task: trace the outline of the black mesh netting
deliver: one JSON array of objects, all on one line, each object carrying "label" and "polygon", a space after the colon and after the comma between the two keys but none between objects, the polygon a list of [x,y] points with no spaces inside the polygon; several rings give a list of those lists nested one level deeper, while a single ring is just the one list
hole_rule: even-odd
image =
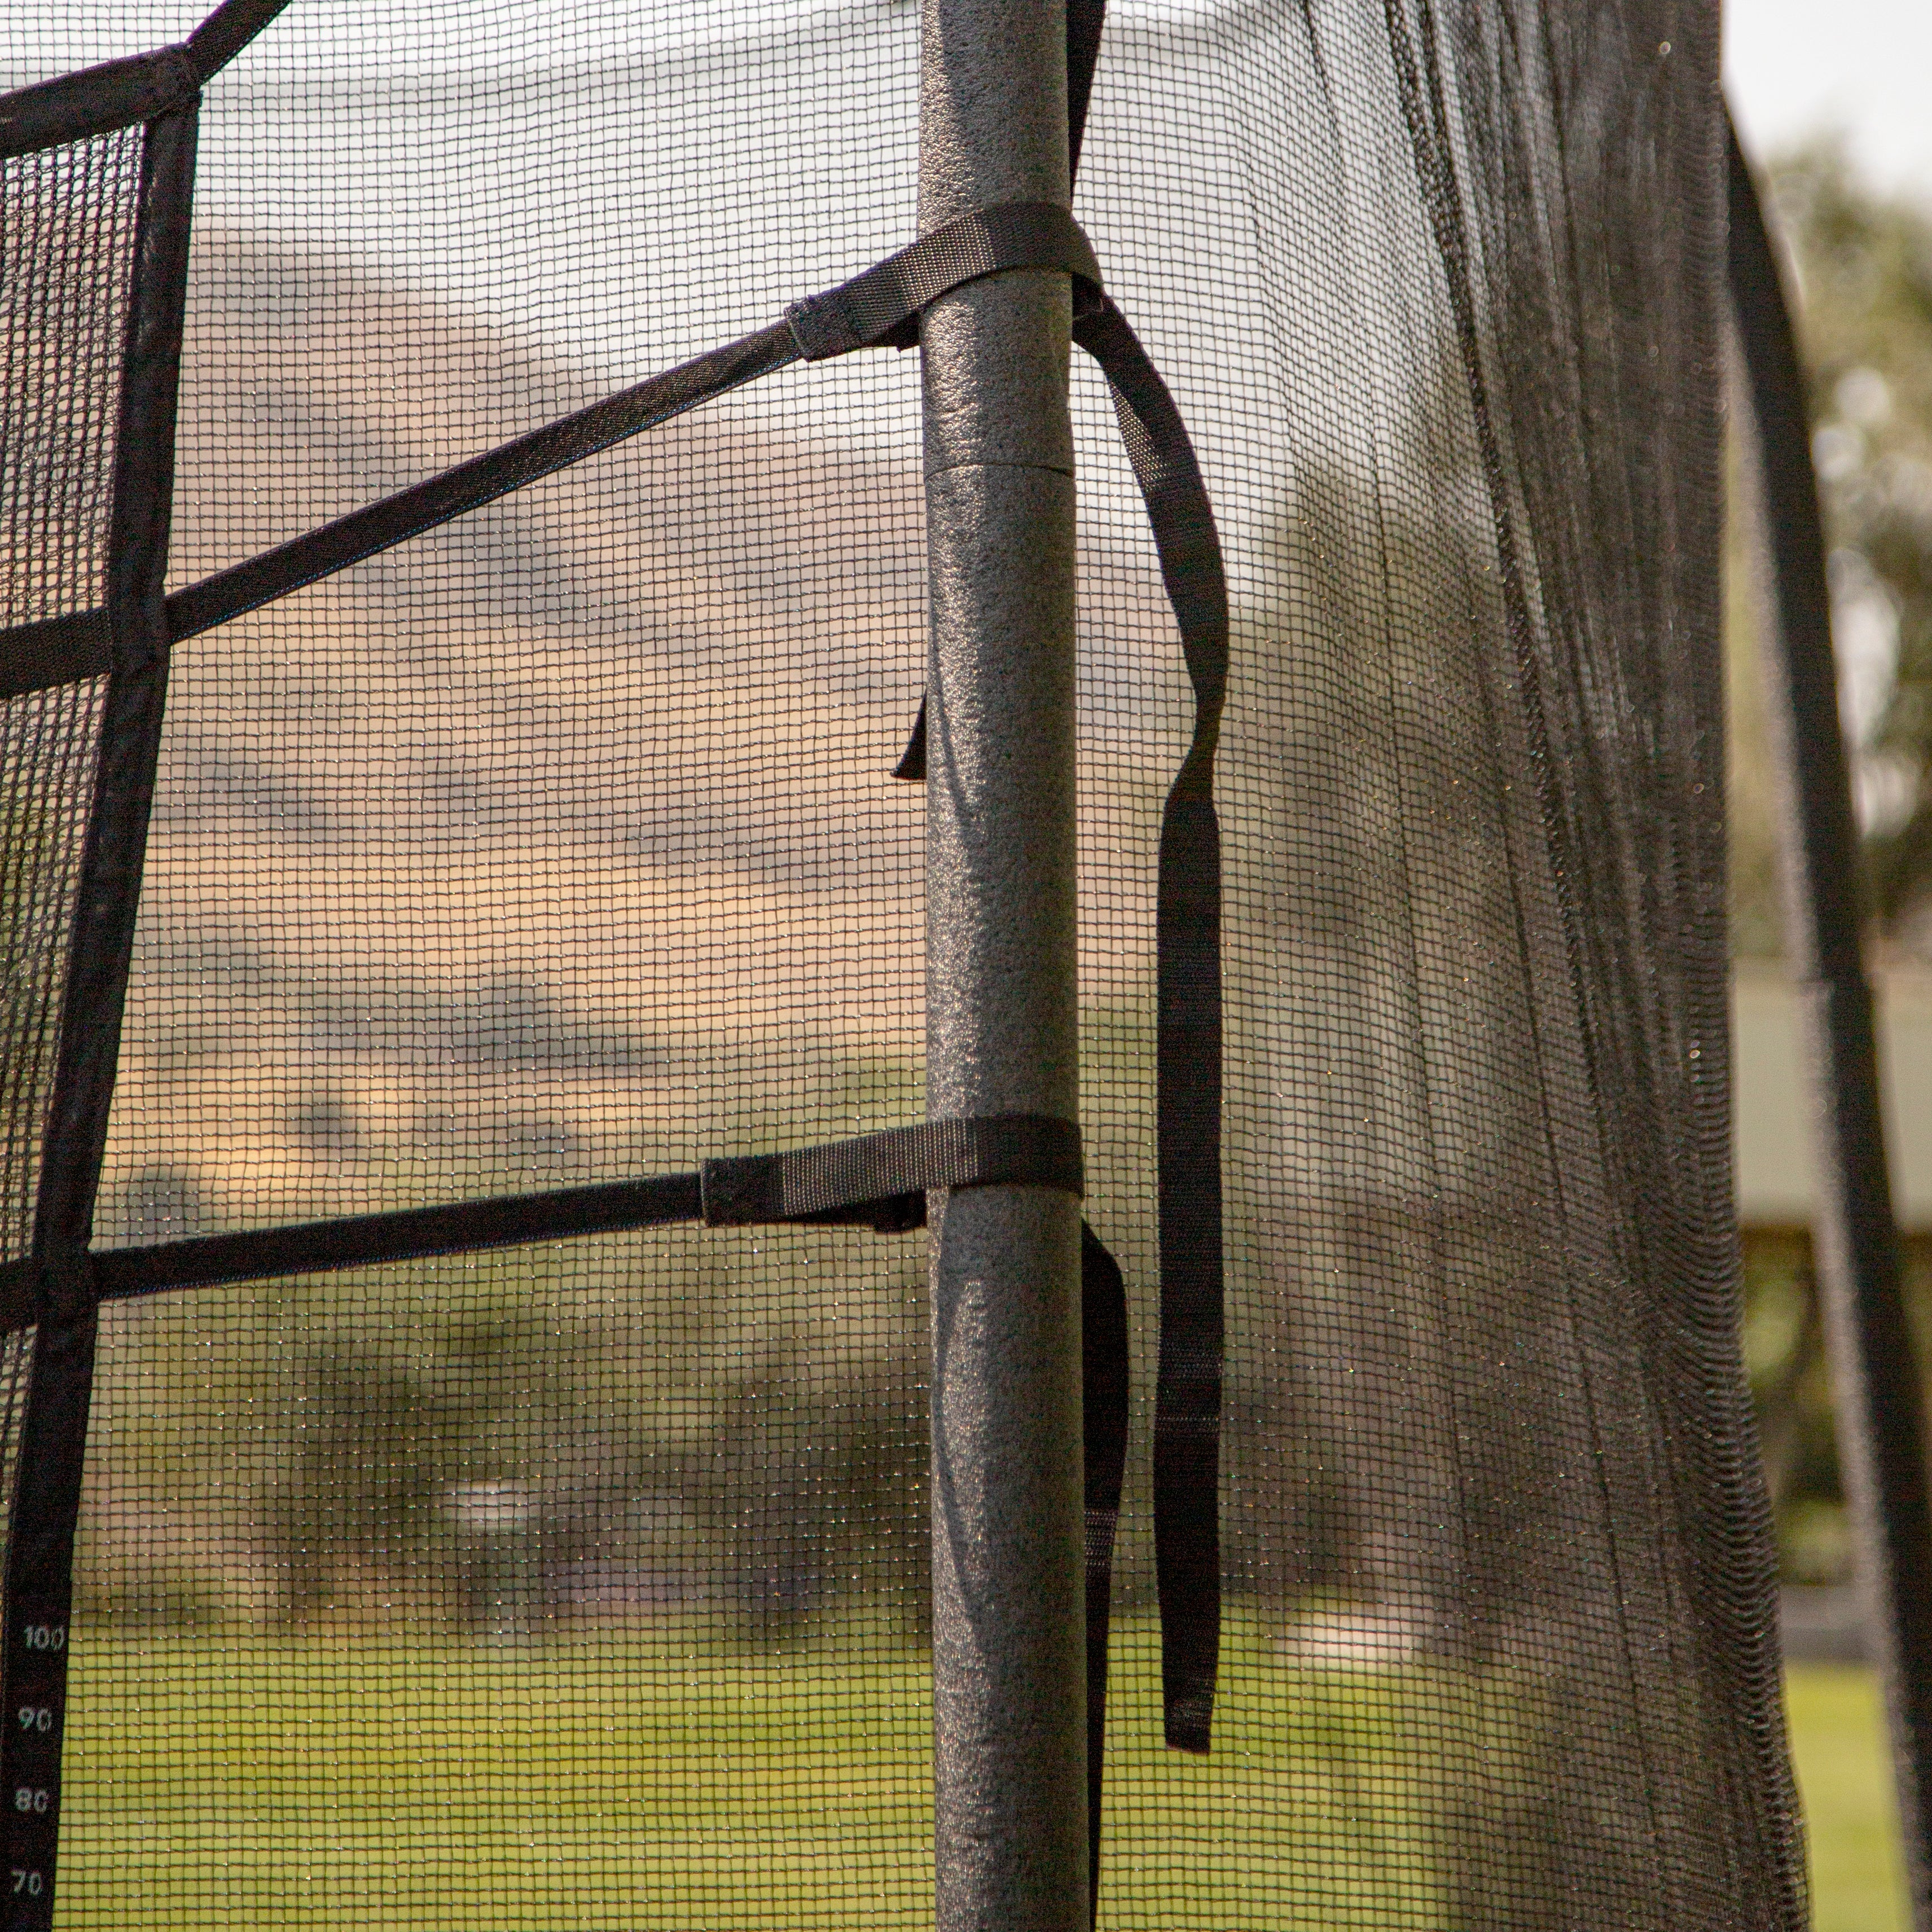
[{"label": "black mesh netting", "polygon": [[[1530,0],[1117,0],[1106,26],[1075,211],[1187,422],[1228,560],[1233,662],[1217,776],[1225,856],[1226,1594],[1214,1745],[1163,1750],[1148,1464],[1157,1337],[1154,964],[1156,839],[1193,700],[1104,382],[1075,371],[1081,467],[1082,1108],[1088,1213],[1128,1285],[1135,1394],[1114,1588],[1102,1924],[1232,1928],[1798,1928],[1803,1876],[1738,1340],[1730,1202],[1718,626],[1720,115],[1708,9]],[[58,1916],[68,1926],[764,1927],[931,1922],[924,1237],[860,1228],[680,1227],[119,1302],[101,1315],[74,1557]],[[792,368],[183,644],[173,654],[94,1244],[99,1249],[668,1172],[916,1120],[922,1111],[922,789],[892,777],[926,664],[916,356]],[[176,590],[778,316],[912,238],[918,141],[916,10],[693,0],[513,7],[297,4],[208,86],[200,114],[168,585]],[[0,620],[38,649],[108,602],[110,472],[145,136],[140,126],[0,163]],[[27,1252],[102,714],[98,682],[28,691],[0,706],[0,1261]],[[181,39],[200,11],[180,3],[45,9],[12,28],[6,86]],[[28,1338],[0,1360],[7,1455],[20,1459]]]}]

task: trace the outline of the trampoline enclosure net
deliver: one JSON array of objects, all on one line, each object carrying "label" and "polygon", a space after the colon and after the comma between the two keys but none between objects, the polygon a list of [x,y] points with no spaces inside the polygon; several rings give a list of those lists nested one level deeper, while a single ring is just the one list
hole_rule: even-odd
[{"label": "trampoline enclosure net", "polygon": [[[1222,1646],[1206,1756],[1162,1748],[1148,1456],[1157,1340],[1154,884],[1162,801],[1188,744],[1192,700],[1160,568],[1102,380],[1077,366],[1082,1130],[1088,1218],[1126,1275],[1134,1391],[1116,1566],[1100,1914],[1108,1926],[1797,1928],[1804,1924],[1802,1842],[1786,1760],[1769,1555],[1738,1357],[1730,1152],[1719,670],[1719,308],[1724,193],[1715,22],[1708,8],[1480,0],[1117,1],[1106,25],[1074,210],[1187,421],[1228,564],[1232,642],[1217,776],[1222,850],[1226,1348],[1220,1493]],[[58,1796],[58,1920],[69,1926],[667,1927],[931,1923],[925,1236],[860,1228],[652,1228],[118,1300],[100,1312],[83,1466]],[[172,652],[98,1201],[96,1251],[604,1182],[918,1120],[922,1114],[923,790],[893,773],[926,675],[917,356],[890,350],[782,371],[185,642]],[[298,4],[208,83],[200,110],[167,588],[176,591],[729,339],[910,240],[916,232],[919,20],[904,5],[740,1],[424,10]],[[58,142],[0,162],[0,619],[10,638],[109,602],[116,449],[143,170],[151,129]],[[0,703],[0,1262],[83,1196],[88,1151],[52,1103],[104,720],[105,679],[29,688]],[[199,14],[177,4],[47,9],[14,34],[1,84],[184,38]],[[0,1358],[9,1491],[24,1498],[36,1442],[26,1423],[38,1330],[16,1324]]]}]

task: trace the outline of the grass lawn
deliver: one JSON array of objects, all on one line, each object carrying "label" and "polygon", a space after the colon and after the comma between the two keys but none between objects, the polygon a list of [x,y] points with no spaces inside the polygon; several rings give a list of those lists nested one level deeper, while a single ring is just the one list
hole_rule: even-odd
[{"label": "grass lawn", "polygon": [[[525,1650],[457,1643],[239,1642],[76,1634],[60,1917],[67,1928],[358,1928],[360,1932],[755,1932],[856,1920],[879,1928],[930,1923],[927,1688],[922,1658],[911,1652],[755,1652],[722,1662],[702,1631],[666,1626]],[[1418,1791],[1465,1793],[1520,1745],[1488,1695],[1459,1697],[1462,1749],[1444,1759],[1438,1735],[1447,1679],[1418,1697],[1422,1680],[1402,1671],[1292,1670],[1256,1654],[1241,1672],[1253,1694],[1225,1701],[1211,1759],[1162,1751],[1150,1630],[1130,1628],[1111,1718],[1109,1820],[1118,1828],[1103,1920],[1168,1931],[1283,1924],[1300,1932],[1432,1931],[1460,1916],[1429,1874],[1444,1819]],[[1812,1666],[1792,1673],[1792,1720],[1811,1826],[1819,1932],[1904,1932],[1876,1696],[1867,1672]],[[1214,1849],[1232,1843],[1328,1874],[1290,1921]]]},{"label": "grass lawn", "polygon": [[1793,1747],[1808,1821],[1816,1932],[1906,1932],[1904,1895],[1881,1702],[1874,1674],[1862,1667],[1813,1665],[1792,1668],[1787,1690]]}]

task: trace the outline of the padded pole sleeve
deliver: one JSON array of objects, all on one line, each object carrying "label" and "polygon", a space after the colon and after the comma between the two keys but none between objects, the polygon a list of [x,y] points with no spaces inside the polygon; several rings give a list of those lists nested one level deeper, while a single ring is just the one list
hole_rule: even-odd
[{"label": "padded pole sleeve", "polygon": [[[1078,1088],[1075,821],[1074,489],[1067,392],[1072,291],[1067,273],[1036,268],[977,280],[934,302],[922,323],[930,629],[927,758],[927,1110],[933,1118],[1022,1112],[1074,1120]],[[1079,1206],[1066,1192],[998,1185],[944,1196],[932,1252],[935,1886],[937,1932],[1084,1932],[1089,1920]],[[920,228],[928,233],[980,207],[1068,200],[1065,16],[1054,0],[925,0],[922,22]]]}]

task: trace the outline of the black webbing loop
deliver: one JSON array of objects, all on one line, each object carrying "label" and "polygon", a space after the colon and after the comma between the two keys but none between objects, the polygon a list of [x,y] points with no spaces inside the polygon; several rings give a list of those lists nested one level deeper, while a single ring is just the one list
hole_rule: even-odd
[{"label": "black webbing loop", "polygon": [[713,1226],[790,1221],[870,1224],[881,1232],[897,1232],[923,1224],[926,1190],[1006,1184],[1048,1186],[1081,1196],[1083,1189],[1079,1134],[1074,1125],[1049,1116],[1017,1114],[941,1120],[777,1154],[708,1160],[701,1168],[703,1219]]},{"label": "black webbing loop", "polygon": [[1124,1278],[1118,1263],[1083,1219],[1082,1227],[1082,1348],[1090,1924],[1097,1913],[1113,1552],[1121,1502],[1129,1419],[1130,1360]]},{"label": "black webbing loop", "polygon": [[1097,260],[1087,237],[1066,209],[1052,202],[1004,203],[968,212],[940,226],[842,285],[791,304],[786,316],[802,357],[811,362],[826,359],[872,346],[914,346],[920,314],[934,300],[967,283],[1001,271],[1028,268],[1059,269],[1098,290],[1101,280]]},{"label": "black webbing loop", "polygon": [[1220,1624],[1218,1475],[1224,1317],[1220,1148],[1221,1074],[1220,854],[1212,776],[1228,667],[1228,602],[1224,568],[1210,502],[1184,422],[1144,349],[1112,302],[1102,296],[1076,314],[1073,335],[1107,374],[1124,443],[1148,513],[1196,701],[1193,739],[1165,805],[1160,844],[1156,897],[1157,1056],[1160,1336],[1154,1430],[1154,1502],[1166,1738],[1174,1747],[1202,1752],[1209,1748]]}]

